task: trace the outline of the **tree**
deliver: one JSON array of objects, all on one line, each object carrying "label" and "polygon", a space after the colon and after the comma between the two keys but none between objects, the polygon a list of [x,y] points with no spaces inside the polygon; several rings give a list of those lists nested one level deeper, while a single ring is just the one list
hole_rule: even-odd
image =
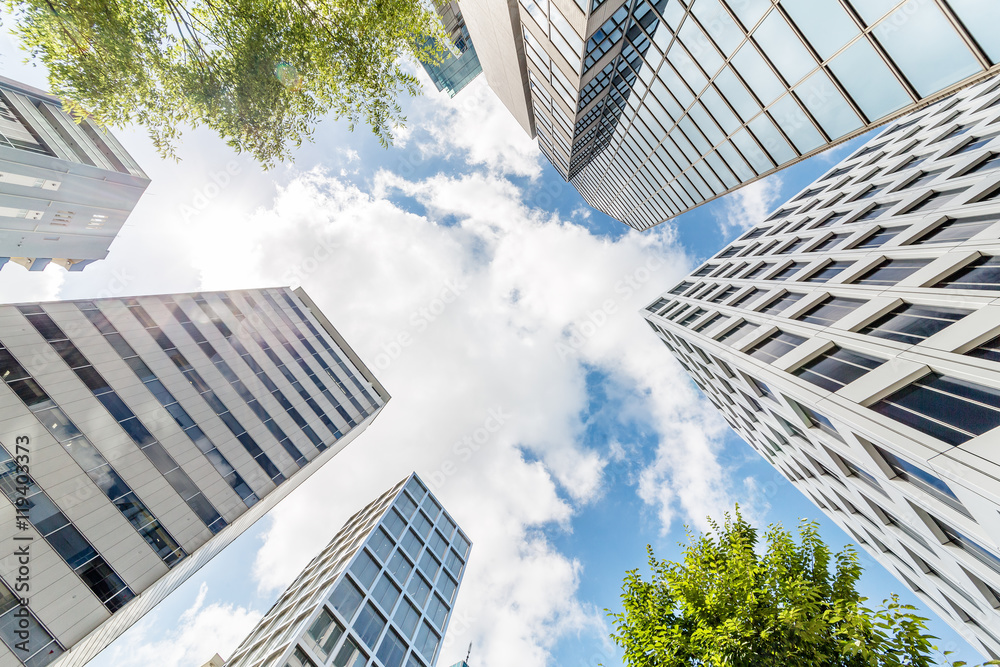
[{"label": "tree", "polygon": [[16,20],[16,31],[32,57],[48,67],[50,91],[62,99],[67,110],[78,118],[88,115],[104,126],[144,125],[161,155],[176,158],[175,148],[182,126],[207,125],[219,134],[237,151],[249,153],[266,168],[289,157],[291,148],[310,138],[317,119],[328,113],[370,126],[384,147],[392,141],[392,128],[405,122],[397,97],[401,94],[415,95],[420,90],[418,80],[401,66],[400,57],[408,54],[428,62],[438,62],[444,53],[445,35],[436,13],[420,0],[2,0]]},{"label": "tree", "polygon": [[628,667],[726,666],[731,667],[932,667],[933,637],[927,634],[924,620],[894,595],[877,610],[868,609],[855,587],[863,569],[852,545],[835,554],[820,540],[817,523],[803,520],[799,528],[800,542],[779,525],[771,525],[765,534],[762,554],[757,530],[744,520],[737,506],[734,518],[727,514],[723,525],[710,521],[712,531],[696,538],[690,532],[681,563],[657,559],[648,546],[651,581],[646,581],[636,569],[627,573],[622,590],[623,613],[609,613],[616,627],[611,637],[623,650]]}]

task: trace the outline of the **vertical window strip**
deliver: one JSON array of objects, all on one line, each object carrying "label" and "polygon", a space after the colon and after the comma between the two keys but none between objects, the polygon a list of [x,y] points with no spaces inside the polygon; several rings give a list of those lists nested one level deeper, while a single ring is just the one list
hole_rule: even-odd
[{"label": "vertical window strip", "polygon": [[[302,399],[313,411],[334,437],[335,439],[340,437],[340,431],[336,426],[322,410],[310,394],[297,379],[294,374],[281,359],[267,341],[239,309],[228,295],[219,295],[240,323],[240,328],[253,339],[269,360]],[[312,428],[302,419],[303,423],[300,427],[319,449],[327,447]]]},{"label": "vertical window strip", "polygon": [[92,393],[167,482],[214,535],[228,524],[199,488],[120,396],[46,313],[23,313],[28,307],[18,307],[36,330],[64,360],[74,373]]},{"label": "vertical window strip", "polygon": [[[365,416],[370,412],[363,408],[353,393],[349,391],[347,387],[336,375],[331,367],[301,331],[299,326],[294,323],[268,291],[261,291],[264,297],[289,329],[319,365],[323,368],[354,407],[361,415]],[[340,366],[341,370],[358,386],[374,408],[375,403],[347,366],[341,361],[339,356],[331,351],[331,355]],[[326,341],[316,331],[316,335],[322,344],[327,345]],[[310,330],[314,331],[308,321],[304,320]],[[289,295],[283,294],[287,302]],[[333,349],[327,346],[328,351]]]},{"label": "vertical window strip", "polygon": [[[245,298],[259,319],[277,339],[285,350],[291,356],[342,418],[346,421],[350,428],[356,427],[357,422],[343,407],[340,402],[327,388],[281,331],[272,321],[266,312],[250,295],[246,293]],[[336,437],[339,437],[339,432],[312,397],[307,402]],[[274,307],[278,305],[273,300],[269,300]]]},{"label": "vertical window strip", "polygon": [[173,317],[187,332],[210,361],[212,361],[223,377],[257,417],[289,455],[298,467],[303,467],[308,461],[271,416],[260,402],[221,356],[187,315],[171,297],[162,297]]},{"label": "vertical window strip", "polygon": [[[175,420],[181,429],[246,505],[249,508],[259,500],[257,496],[211,440],[188,414],[176,399],[163,385],[133,349],[121,337],[120,333],[93,302],[77,302],[77,306],[116,351],[150,392]],[[113,344],[107,336],[115,336]]]},{"label": "vertical window strip", "polygon": [[[292,298],[285,290],[280,294],[292,310],[303,323],[309,331],[321,344],[343,372],[370,403],[372,410],[378,409],[378,405],[365,386],[357,378],[351,369],[342,359],[335,349],[326,340],[309,320]],[[324,367],[331,376],[341,384],[332,371],[324,365]],[[353,396],[342,385],[343,390],[346,395]]]},{"label": "vertical window strip", "polygon": [[282,483],[285,477],[247,431],[204,380],[156,324],[136,299],[125,299],[124,302],[128,309],[186,378],[233,434],[249,454],[259,465],[275,485]]},{"label": "vertical window strip", "polygon": [[328,447],[319,437],[259,364],[252,356],[236,335],[222,320],[218,314],[202,295],[195,295],[195,301],[221,334],[243,360],[294,422],[320,452]]},{"label": "vertical window strip", "polygon": [[[107,562],[82,534],[62,513],[27,473],[21,473],[7,449],[0,445],[0,490],[14,506],[18,516],[26,518],[49,545],[81,579],[108,610],[113,614],[136,595],[113,570]],[[16,510],[19,498],[25,498],[20,502],[28,504],[25,515]]]},{"label": "vertical window strip", "polygon": [[4,362],[13,372],[7,384],[64,449],[80,466],[87,475],[123,515],[159,557],[170,567],[187,555],[128,485],[118,474],[103,455],[47,394],[35,380],[0,342],[0,356],[5,357]]}]

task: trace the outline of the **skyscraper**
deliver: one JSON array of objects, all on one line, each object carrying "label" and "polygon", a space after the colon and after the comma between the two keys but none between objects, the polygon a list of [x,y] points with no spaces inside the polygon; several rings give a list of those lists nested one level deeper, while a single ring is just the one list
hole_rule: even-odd
[{"label": "skyscraper", "polygon": [[348,520],[326,548],[312,560],[230,658],[225,667],[364,667],[429,667],[435,665],[472,544],[415,473],[392,487]]},{"label": "skyscraper", "polygon": [[387,403],[389,396],[304,291],[281,288],[0,306],[0,493],[0,556],[0,665],[81,667],[362,432]]},{"label": "skyscraper", "polygon": [[42,269],[53,262],[71,271],[80,271],[94,261],[105,258],[110,246],[150,181],[142,170],[113,136],[87,118],[78,124],[64,111],[58,99],[34,88],[0,76],[0,269],[9,262],[20,264],[33,271]]},{"label": "skyscraper", "polygon": [[482,68],[465,22],[456,0],[449,0],[435,7],[450,37],[452,51],[442,62],[435,64],[422,63],[423,68],[428,74],[439,91],[446,91],[452,98],[481,73]]},{"label": "skyscraper", "polygon": [[985,655],[1000,656],[1000,305],[1000,79],[978,84],[896,122],[652,303],[643,314],[653,329],[736,432],[879,561]]},{"label": "skyscraper", "polygon": [[1000,8],[996,3],[968,0],[538,0],[502,2],[460,1],[488,83],[562,176],[572,183],[590,205],[638,229],[645,229],[941,97],[998,70]]}]

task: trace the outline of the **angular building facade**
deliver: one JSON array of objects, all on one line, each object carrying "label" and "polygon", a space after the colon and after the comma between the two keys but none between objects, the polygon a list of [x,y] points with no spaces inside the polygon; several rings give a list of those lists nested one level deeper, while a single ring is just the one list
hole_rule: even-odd
[{"label": "angular building facade", "polygon": [[42,270],[51,262],[72,271],[82,271],[88,264],[106,257],[110,246],[150,181],[142,170],[114,137],[87,118],[78,124],[62,108],[58,99],[34,88],[0,76],[0,270],[7,263],[18,263],[32,271]]},{"label": "angular building facade", "polygon": [[452,98],[482,72],[482,68],[465,22],[456,0],[449,0],[447,2],[437,5],[436,9],[451,40],[451,51],[442,62],[434,64],[422,63],[424,69],[430,77],[438,91],[446,91]]},{"label": "angular building facade", "polygon": [[415,473],[381,495],[349,519],[325,549],[311,561],[229,659],[227,667],[434,667],[466,566],[472,544]]},{"label": "angular building facade", "polygon": [[643,230],[951,93],[1000,69],[1000,5],[980,0],[525,0],[505,3],[465,0],[459,1],[479,53],[488,83],[562,176],[571,182],[590,205],[637,229]]},{"label": "angular building facade", "polygon": [[735,431],[901,581],[987,656],[1000,656],[1000,336],[1000,79],[979,84],[895,123],[651,304],[643,314],[653,329]]},{"label": "angular building facade", "polygon": [[389,396],[304,291],[281,288],[0,306],[0,502],[0,665],[81,667],[355,438],[378,415]]}]

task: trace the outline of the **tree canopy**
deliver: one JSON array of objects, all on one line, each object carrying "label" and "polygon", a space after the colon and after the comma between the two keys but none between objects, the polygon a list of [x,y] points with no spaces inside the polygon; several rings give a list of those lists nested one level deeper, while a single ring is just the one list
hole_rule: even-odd
[{"label": "tree canopy", "polygon": [[683,562],[661,561],[647,548],[652,578],[647,582],[636,569],[627,573],[622,588],[623,613],[609,613],[616,628],[611,637],[624,652],[628,667],[728,666],[732,667],[932,667],[935,648],[923,619],[894,595],[876,609],[869,609],[855,587],[863,571],[857,553],[851,545],[834,555],[820,538],[816,522],[801,521],[798,542],[781,525],[770,525],[760,541],[758,530],[745,521],[737,508],[734,516],[726,515],[724,523],[710,522],[712,531],[697,537],[689,533],[689,543],[683,548]]},{"label": "tree canopy", "polygon": [[77,118],[88,115],[104,126],[144,125],[160,154],[174,158],[181,127],[205,125],[213,129],[237,151],[249,153],[266,168],[289,157],[291,148],[310,138],[318,118],[329,113],[370,127],[384,146],[393,141],[392,128],[405,122],[398,97],[419,92],[418,80],[399,61],[406,54],[434,63],[444,55],[445,33],[435,12],[420,0],[2,0],[17,22],[14,28],[33,58],[48,67],[50,89]]}]

